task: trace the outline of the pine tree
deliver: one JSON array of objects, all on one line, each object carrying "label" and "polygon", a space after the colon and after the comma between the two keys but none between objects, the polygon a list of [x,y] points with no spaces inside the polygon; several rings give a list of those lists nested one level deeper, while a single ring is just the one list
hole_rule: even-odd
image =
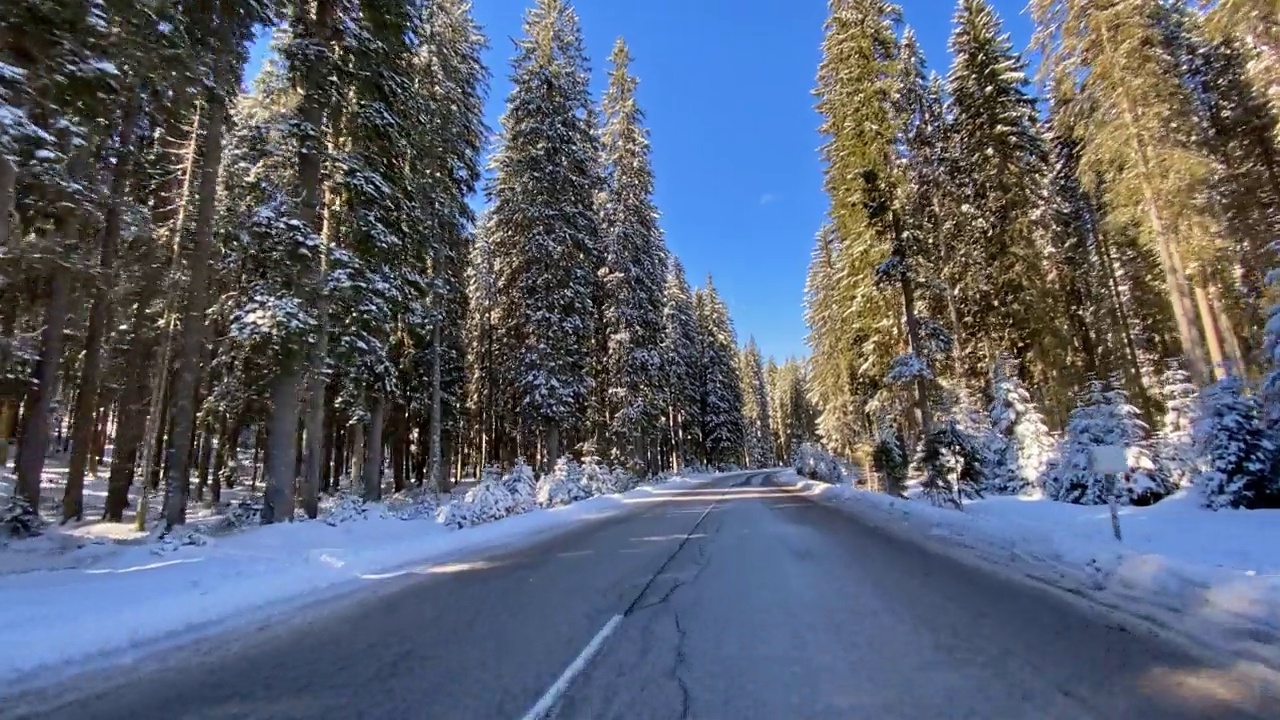
[{"label": "pine tree", "polygon": [[766,385],[762,355],[752,336],[739,354],[739,374],[742,380],[744,405],[743,410],[745,425],[745,466],[756,468],[771,467],[775,462],[772,439],[768,390]]},{"label": "pine tree", "polygon": [[743,410],[744,406],[742,382],[738,369],[736,334],[727,309],[709,277],[706,285],[695,293],[694,305],[698,326],[700,352],[696,380],[700,395],[699,401],[697,439],[705,463],[717,466],[735,464],[743,459],[747,430]]},{"label": "pine tree", "polygon": [[883,212],[877,217],[890,221],[874,225],[868,216],[869,189],[876,189],[882,197],[895,197],[896,190],[886,187],[897,131],[892,103],[897,94],[896,61],[899,47],[894,28],[901,15],[898,7],[883,0],[832,0],[829,4],[815,94],[825,142],[819,151],[825,164],[824,187],[830,201],[829,224],[818,235],[806,289],[806,307],[812,362],[813,396],[822,413],[818,425],[825,444],[840,454],[852,453],[857,441],[858,409],[875,395],[894,357],[901,355],[904,339],[900,327],[885,327],[884,319],[901,315],[901,302],[896,293],[878,290],[874,281],[877,266],[889,255],[893,245],[891,215]]},{"label": "pine tree", "polygon": [[[1036,103],[1026,90],[1025,63],[1014,50],[994,10],[986,0],[959,0],[949,45],[954,59],[946,81],[949,118],[947,192],[955,195],[948,212],[953,234],[944,263],[959,324],[956,341],[965,352],[969,376],[978,376],[996,360],[990,351],[1013,352],[1023,355],[1052,346],[1057,338],[1047,337],[1058,325],[1043,318],[1046,284],[1042,269],[1044,264],[1035,241],[1032,210],[1040,204],[1046,153],[1039,131]],[[1043,362],[1051,361],[1044,352],[1033,356]]]},{"label": "pine tree", "polygon": [[1207,182],[1213,165],[1195,146],[1195,125],[1191,101],[1181,84],[1176,60],[1156,50],[1161,44],[1161,0],[1136,0],[1124,3],[1100,4],[1083,0],[1033,0],[1030,11],[1037,24],[1036,46],[1044,55],[1046,72],[1062,80],[1088,77],[1080,86],[1084,143],[1081,168],[1088,180],[1096,171],[1109,176],[1115,210],[1140,223],[1156,250],[1163,271],[1169,303],[1173,311],[1188,371],[1196,382],[1205,382],[1209,375],[1204,332],[1191,293],[1191,267],[1198,259],[1192,231],[1216,238],[1212,215],[1205,203]]},{"label": "pine tree", "polygon": [[630,53],[620,38],[612,52],[609,86],[601,104],[604,117],[602,139],[605,182],[600,219],[605,265],[605,295],[604,318],[608,351],[606,385],[611,436],[615,452],[641,465],[645,462],[649,441],[661,418],[657,394],[661,372],[662,311],[667,259],[652,199],[653,185],[648,136],[635,96],[636,78],[629,72]]},{"label": "pine tree", "polygon": [[597,147],[589,119],[588,72],[576,13],[563,0],[541,0],[525,17],[524,35],[512,64],[512,88],[502,120],[501,147],[493,161],[495,174],[487,193],[491,199],[491,240],[496,266],[501,341],[513,364],[516,410],[527,439],[540,438],[546,450],[542,460],[547,465],[560,455],[562,434],[581,428],[591,388],[585,349],[591,346],[595,311],[591,297],[599,232],[595,207]]},{"label": "pine tree", "polygon": [[1211,509],[1280,507],[1280,485],[1273,471],[1276,453],[1274,441],[1265,432],[1259,418],[1259,407],[1256,397],[1246,392],[1241,379],[1231,376],[1203,390],[1196,402],[1193,434],[1195,445],[1205,464],[1205,469],[1199,479],[1205,506]]},{"label": "pine tree", "polygon": [[698,383],[701,372],[701,336],[692,293],[679,260],[672,255],[668,261],[668,269],[664,292],[662,361],[664,397],[666,401],[669,438],[673,469],[680,470],[696,454],[693,446],[697,430],[701,425],[701,389]]},{"label": "pine tree", "polygon": [[1098,446],[1120,446],[1126,449],[1129,471],[1116,478],[1114,488],[1117,500],[1137,505],[1154,503],[1173,489],[1171,483],[1151,457],[1147,442],[1147,428],[1140,418],[1138,410],[1128,402],[1127,395],[1114,381],[1109,384],[1093,379],[1081,396],[1079,404],[1069,418],[1063,440],[1046,466],[1043,483],[1046,493],[1054,500],[1086,505],[1106,504],[1108,500],[1108,479],[1092,470],[1090,459],[1091,448]]},{"label": "pine tree", "polygon": [[991,376],[991,394],[993,399],[989,411],[993,443],[990,449],[993,463],[988,479],[988,487],[994,492],[1005,494],[1018,494],[1036,487],[1053,447],[1053,440],[1042,416],[1018,375],[1018,364],[1011,358],[1003,356],[993,366]]},{"label": "pine tree", "polygon": [[1169,361],[1161,379],[1161,394],[1166,409],[1161,428],[1154,442],[1156,455],[1163,471],[1175,486],[1182,487],[1191,485],[1198,473],[1197,459],[1192,436],[1197,390],[1191,382],[1189,376],[1177,361]]}]

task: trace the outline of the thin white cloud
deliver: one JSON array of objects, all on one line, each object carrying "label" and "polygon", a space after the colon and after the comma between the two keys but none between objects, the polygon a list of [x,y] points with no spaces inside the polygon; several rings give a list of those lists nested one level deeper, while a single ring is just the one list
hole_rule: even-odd
[{"label": "thin white cloud", "polygon": [[776,195],[769,193],[765,193],[760,197],[759,202],[760,206],[768,205],[774,202],[778,199]]}]

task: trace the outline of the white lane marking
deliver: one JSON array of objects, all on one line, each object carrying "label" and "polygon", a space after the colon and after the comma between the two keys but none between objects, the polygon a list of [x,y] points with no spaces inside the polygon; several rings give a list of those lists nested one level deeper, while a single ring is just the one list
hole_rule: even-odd
[{"label": "white lane marking", "polygon": [[541,720],[552,707],[564,694],[575,677],[583,671],[588,663],[623,619],[623,615],[614,615],[592,639],[528,713],[524,715],[522,720]]}]

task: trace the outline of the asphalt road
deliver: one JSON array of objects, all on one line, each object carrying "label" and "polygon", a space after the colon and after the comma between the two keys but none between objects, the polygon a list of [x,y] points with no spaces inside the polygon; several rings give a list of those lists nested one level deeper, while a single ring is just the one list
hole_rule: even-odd
[{"label": "asphalt road", "polygon": [[515,552],[370,582],[360,599],[332,610],[315,609],[285,630],[263,632],[224,647],[207,647],[170,656],[166,669],[127,667],[100,681],[117,684],[33,717],[102,720],[253,718],[438,718],[518,720],[543,700],[550,717],[727,720],[982,718],[1047,720],[1280,717],[1278,697],[1231,666],[1211,664],[1148,633],[1134,631],[1047,590],[984,572],[771,485],[764,474],[670,494],[669,499]]}]

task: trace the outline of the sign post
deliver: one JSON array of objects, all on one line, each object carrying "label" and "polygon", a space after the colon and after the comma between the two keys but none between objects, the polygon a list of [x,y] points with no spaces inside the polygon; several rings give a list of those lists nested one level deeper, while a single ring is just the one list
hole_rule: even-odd
[{"label": "sign post", "polygon": [[1126,450],[1123,446],[1094,446],[1090,452],[1090,462],[1091,470],[1104,475],[1106,479],[1106,489],[1113,533],[1117,541],[1121,541],[1122,537],[1118,513],[1116,476],[1128,471],[1128,464]]}]

